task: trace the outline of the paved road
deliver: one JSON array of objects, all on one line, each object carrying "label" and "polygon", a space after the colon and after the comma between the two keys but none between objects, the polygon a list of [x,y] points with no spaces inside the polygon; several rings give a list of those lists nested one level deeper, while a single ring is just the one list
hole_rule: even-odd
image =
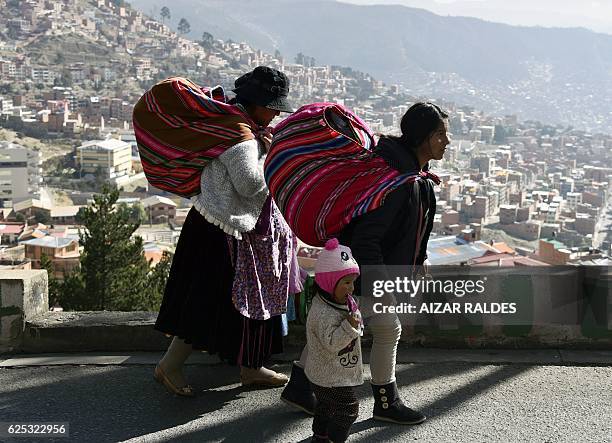
[{"label": "paved road", "polygon": [[[185,373],[198,389],[198,398],[184,399],[170,395],[151,379],[153,366],[146,364],[113,364],[101,365],[70,365],[23,367],[0,367],[0,421],[65,421],[70,423],[71,441],[86,442],[142,441],[151,442],[171,441],[192,442],[307,442],[310,434],[311,419],[290,411],[278,399],[281,389],[246,390],[236,383],[238,370],[219,364],[190,365]],[[359,388],[361,411],[350,441],[372,442],[391,441],[459,442],[526,441],[551,442],[612,442],[612,366],[546,366],[520,363],[495,365],[472,362],[404,363],[398,366],[398,378],[404,398],[427,414],[429,420],[417,427],[378,424],[370,418],[372,403],[367,384]],[[275,369],[289,373],[289,363],[279,363]]]}]

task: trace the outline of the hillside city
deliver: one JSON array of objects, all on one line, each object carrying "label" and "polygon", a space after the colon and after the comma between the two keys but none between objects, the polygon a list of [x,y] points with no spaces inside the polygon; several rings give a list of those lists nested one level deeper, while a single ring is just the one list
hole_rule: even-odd
[{"label": "hillside city", "polygon": [[[144,253],[152,266],[160,261],[165,251],[173,252],[191,202],[149,186],[142,170],[131,122],[132,108],[141,95],[155,83],[174,74],[186,77],[203,86],[221,85],[229,92],[237,76],[259,65],[268,65],[286,72],[291,82],[290,98],[295,108],[306,103],[321,101],[341,103],[364,119],[375,133],[397,133],[402,114],[417,100],[435,98],[411,96],[399,85],[390,85],[348,67],[318,65],[313,58],[301,53],[291,61],[278,52],[271,55],[242,42],[222,41],[207,33],[190,39],[188,18],[181,21],[178,33],[165,24],[171,13],[171,6],[154,19],[119,1],[103,0],[22,1],[0,0],[0,113],[0,269],[40,269],[43,253],[50,257],[59,280],[80,266],[79,211],[91,203],[94,195],[105,183],[121,190],[119,202],[135,209],[140,226],[133,235],[142,237]],[[433,265],[508,266],[609,265],[612,242],[612,212],[609,192],[612,176],[612,134],[596,134],[536,121],[521,121],[517,115],[491,116],[472,108],[440,99],[435,101],[448,111],[452,141],[444,159],[431,167],[443,181],[437,189],[438,207],[428,254]],[[315,249],[304,245],[299,253],[306,264],[312,257]]]}]

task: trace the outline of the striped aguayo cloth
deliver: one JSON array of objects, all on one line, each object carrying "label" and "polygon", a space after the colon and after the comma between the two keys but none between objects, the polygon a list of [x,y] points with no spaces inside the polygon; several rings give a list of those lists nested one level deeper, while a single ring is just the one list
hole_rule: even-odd
[{"label": "striped aguayo cloth", "polygon": [[135,106],[133,114],[133,124],[137,143],[144,172],[150,184],[163,190],[185,197],[189,197],[200,193],[200,178],[202,169],[211,161],[235,144],[255,138],[253,132],[258,126],[236,106],[228,104],[223,90],[220,86],[213,88],[203,88],[185,78],[173,77],[160,82],[154,86],[142,96]]},{"label": "striped aguayo cloth", "polygon": [[[302,107],[275,127],[273,141],[265,163],[265,177],[271,193],[289,225],[301,241],[314,246],[321,246],[330,238],[338,234],[353,218],[374,210],[382,205],[386,196],[400,185],[429,177],[439,184],[439,180],[434,174],[416,171],[402,175],[387,164],[383,158],[372,153],[374,139],[371,131],[361,119],[341,105],[330,103],[315,103]],[[339,132],[330,126],[330,112],[339,115],[352,126],[352,135]]]}]

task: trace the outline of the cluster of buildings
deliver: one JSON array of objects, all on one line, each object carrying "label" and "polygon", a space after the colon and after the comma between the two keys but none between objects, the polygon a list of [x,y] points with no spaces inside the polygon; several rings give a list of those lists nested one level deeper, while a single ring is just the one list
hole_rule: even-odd
[{"label": "cluster of buildings", "polygon": [[[48,201],[30,198],[16,203],[11,207],[0,209],[0,269],[40,269],[43,255],[49,259],[53,267],[56,278],[61,279],[79,267],[81,251],[79,243],[79,234],[82,229],[78,215],[79,211],[91,204],[93,194],[85,194],[72,197],[81,199],[81,204],[69,205],[56,205]],[[179,209],[176,202],[166,197],[154,195],[146,198],[126,197],[120,198],[116,205],[141,206],[144,212],[140,227],[133,235],[142,237],[144,243],[142,251],[153,267],[159,262],[164,251],[173,251],[180,234],[180,228],[185,220],[188,209]]]},{"label": "cluster of buildings", "polygon": [[[145,90],[157,81],[172,75],[186,76],[203,85],[221,84],[228,90],[232,88],[234,80],[246,70],[259,65],[273,66],[287,73],[292,83],[291,98],[296,105],[322,100],[342,103],[369,119],[374,130],[396,126],[397,118],[376,103],[398,96],[398,86],[386,87],[381,81],[347,68],[314,65],[312,58],[304,57],[297,63],[288,63],[279,52],[273,55],[252,48],[247,44],[215,40],[209,45],[199,44],[172,31],[164,24],[148,18],[134,9],[116,6],[111,0],[88,2],[80,0],[47,1],[43,0],[27,0],[12,6],[0,19],[0,26],[8,24],[10,40],[0,42],[0,81],[10,81],[14,86],[12,92],[0,92],[0,122],[5,126],[37,136],[77,137],[83,139],[103,138],[109,133],[129,129],[133,106]],[[101,51],[107,53],[89,64],[72,58],[62,47],[75,37],[93,46],[92,52]],[[42,59],[28,51],[34,41],[57,41],[55,48],[49,42],[44,50],[57,53]]]},{"label": "cluster of buildings", "polygon": [[[612,237],[609,232],[612,227],[610,200],[612,137],[605,135],[595,135],[559,127],[546,127],[536,122],[519,123],[515,117],[489,118],[455,109],[451,126],[454,136],[445,159],[434,166],[441,178],[434,230],[438,235],[455,235],[467,240],[480,238],[484,228],[502,231],[511,238],[519,239],[517,250],[528,255],[534,252],[548,257],[545,261],[554,263],[590,260],[598,254],[605,258],[610,254]],[[495,137],[495,130],[503,132],[503,137]],[[458,128],[466,125],[472,129],[462,131]],[[551,254],[550,245],[554,246],[557,253]]]},{"label": "cluster of buildings", "polygon": [[[336,102],[347,106],[366,121],[374,132],[397,133],[402,115],[418,97],[410,97],[397,85],[386,85],[368,75],[338,66],[319,66],[308,56],[289,64],[279,53],[271,55],[242,43],[214,41],[205,45],[186,39],[159,22],[109,0],[83,0],[0,2],[0,27],[5,26],[11,40],[0,42],[0,82],[14,85],[0,90],[0,124],[27,134],[72,139],[73,148],[69,155],[76,173],[69,179],[52,170],[42,171],[42,153],[9,142],[0,142],[0,267],[39,267],[42,254],[52,258],[58,278],[78,266],[78,211],[91,201],[92,193],[76,191],[68,182],[97,179],[125,189],[136,182],[131,191],[122,193],[121,204],[143,207],[145,216],[137,233],[145,240],[145,255],[156,261],[164,250],[174,248],[190,203],[146,186],[130,121],[133,106],[145,89],[167,75],[180,74],[204,85],[221,84],[230,90],[239,74],[257,65],[269,65],[286,72],[291,82],[291,99],[295,106],[316,101]],[[444,159],[432,166],[443,181],[437,189],[438,204],[429,254],[433,264],[460,264],[478,266],[535,266],[557,264],[603,264],[608,260],[612,238],[606,229],[612,220],[608,215],[612,137],[518,120],[517,116],[492,117],[454,103],[439,101],[451,117],[448,125],[453,140]],[[77,37],[109,53],[97,64],[71,60],[70,54],[58,55],[50,62],[35,58],[27,50],[34,41]],[[43,186],[67,191],[72,204],[56,205]],[[313,261],[317,253],[305,245],[301,252],[304,265]],[[490,240],[499,234],[504,241]]]}]

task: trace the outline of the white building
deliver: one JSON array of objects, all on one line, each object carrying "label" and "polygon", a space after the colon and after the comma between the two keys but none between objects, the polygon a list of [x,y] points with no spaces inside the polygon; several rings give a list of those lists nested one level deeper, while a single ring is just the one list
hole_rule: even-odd
[{"label": "white building", "polygon": [[12,99],[0,96],[0,114],[9,114],[12,112],[13,108],[13,101]]},{"label": "white building", "polygon": [[100,171],[103,178],[112,179],[131,173],[132,169],[131,156],[131,145],[123,141],[115,139],[108,139],[106,140],[98,140],[85,143],[77,148],[77,160],[81,173],[95,173]]},{"label": "white building", "polygon": [[40,186],[42,182],[42,160],[41,153],[9,142],[0,142],[0,206],[11,206],[13,200],[22,200],[31,197],[38,197],[40,194]]}]

